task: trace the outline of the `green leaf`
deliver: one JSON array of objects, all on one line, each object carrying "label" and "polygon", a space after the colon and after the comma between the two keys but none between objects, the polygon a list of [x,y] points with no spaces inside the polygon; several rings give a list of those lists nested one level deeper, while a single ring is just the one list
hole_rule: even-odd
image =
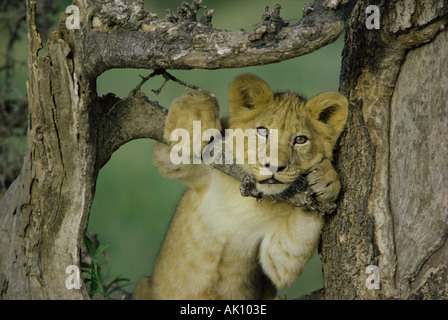
[{"label": "green leaf", "polygon": [[93,298],[94,295],[98,295],[105,299],[111,299],[109,296],[114,292],[121,289],[125,286],[129,285],[129,279],[117,276],[111,282],[106,282],[103,278],[101,274],[102,269],[100,265],[97,260],[100,255],[110,246],[108,245],[102,245],[100,244],[96,250],[93,250],[93,245],[89,238],[85,237],[85,241],[87,249],[90,254],[92,258],[91,264],[87,263],[81,263],[82,270],[85,283],[88,283],[90,288],[89,293],[90,298]]},{"label": "green leaf", "polygon": [[99,284],[98,282],[94,281],[93,280],[90,284],[90,289],[89,294],[90,298],[94,298],[92,297],[96,294],[98,294],[100,293]]},{"label": "green leaf", "polygon": [[101,277],[101,266],[96,264],[95,265],[96,268],[95,269],[97,279],[99,279],[100,281]]},{"label": "green leaf", "polygon": [[109,243],[108,245],[102,245],[100,244],[95,252],[92,256],[93,259],[97,259],[101,254],[102,253],[109,247]]},{"label": "green leaf", "polygon": [[[126,278],[119,278],[119,276],[117,276],[114,280],[110,281],[106,287],[105,285],[105,293],[106,291],[109,295],[110,294],[115,291],[122,288],[123,287],[128,285],[128,283],[122,284],[123,285],[118,285],[119,282],[124,282],[122,281],[129,282],[130,280]],[[113,290],[109,292],[109,291],[115,284],[116,286]]]},{"label": "green leaf", "polygon": [[128,283],[120,285],[119,285],[113,288],[112,290],[108,291],[107,292],[108,295],[110,295],[114,292],[118,290],[120,290],[126,286],[130,284]]},{"label": "green leaf", "polygon": [[85,243],[88,251],[92,256],[93,254],[93,252],[92,243],[88,237],[86,235],[85,238]]},{"label": "green leaf", "polygon": [[86,263],[81,263],[81,268],[83,272],[91,272],[89,271],[94,269],[94,266],[90,264]]}]

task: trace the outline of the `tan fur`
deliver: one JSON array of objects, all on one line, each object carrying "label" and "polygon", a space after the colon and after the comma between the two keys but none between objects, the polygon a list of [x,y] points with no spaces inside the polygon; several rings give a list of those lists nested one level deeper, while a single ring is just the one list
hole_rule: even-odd
[{"label": "tan fur", "polygon": [[[275,297],[275,288],[287,287],[299,277],[305,265],[316,250],[324,220],[320,215],[279,202],[274,204],[268,196],[260,203],[253,199],[240,196],[239,181],[205,164],[173,165],[170,159],[170,147],[160,144],[154,150],[154,163],[164,175],[181,180],[190,186],[179,204],[156,261],[152,278],[143,278],[136,288],[132,298],[139,299],[267,299]],[[299,175],[305,174],[319,201],[335,201],[341,186],[331,162],[333,148],[345,124],[348,110],[346,98],[336,92],[324,93],[307,101],[292,93],[273,93],[266,83],[255,75],[245,74],[236,78],[229,87],[230,109],[229,127],[245,129],[262,127],[279,130],[278,162],[272,165],[286,167],[272,176],[283,184],[257,184],[258,189],[268,195],[274,195],[286,190]],[[185,95],[174,101],[167,118],[165,136],[168,141],[171,130],[183,127],[191,132],[193,120],[202,120],[202,131],[208,128],[222,128],[218,118],[218,106],[215,99],[199,93]],[[259,182],[271,177],[259,173],[264,163],[244,164],[243,168]],[[294,144],[294,138],[305,135],[309,140],[302,145]]]}]

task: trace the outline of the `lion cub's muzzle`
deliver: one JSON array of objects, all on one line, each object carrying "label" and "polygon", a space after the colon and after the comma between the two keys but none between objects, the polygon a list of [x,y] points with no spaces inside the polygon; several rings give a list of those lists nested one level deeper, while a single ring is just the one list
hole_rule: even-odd
[{"label": "lion cub's muzzle", "polygon": [[279,194],[289,188],[291,184],[295,181],[300,174],[299,172],[295,172],[295,170],[291,170],[286,166],[277,166],[267,164],[258,166],[252,170],[254,176],[257,182],[257,187],[262,193],[272,195]]},{"label": "lion cub's muzzle", "polygon": [[[264,167],[264,169],[262,173],[263,175],[267,174],[271,174],[272,175],[271,177],[264,180],[259,181],[260,184],[284,184],[284,182],[280,181],[274,177],[279,172],[281,172],[285,170],[286,166],[274,166],[269,164],[265,164]],[[265,174],[264,170],[265,171],[267,172]]]}]

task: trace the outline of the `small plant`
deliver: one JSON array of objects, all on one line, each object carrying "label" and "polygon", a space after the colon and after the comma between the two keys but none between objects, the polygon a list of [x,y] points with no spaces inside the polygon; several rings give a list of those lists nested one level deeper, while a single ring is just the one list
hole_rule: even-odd
[{"label": "small plant", "polygon": [[101,243],[95,251],[91,241],[88,237],[85,237],[85,241],[87,249],[90,254],[92,259],[91,263],[82,263],[82,270],[85,283],[89,284],[90,288],[89,293],[90,299],[97,295],[103,299],[112,299],[111,296],[112,293],[123,288],[124,286],[128,285],[129,279],[125,278],[115,277],[115,279],[109,282],[107,282],[101,273],[101,267],[99,263],[99,258],[102,253],[107,249],[109,245],[101,245]]}]

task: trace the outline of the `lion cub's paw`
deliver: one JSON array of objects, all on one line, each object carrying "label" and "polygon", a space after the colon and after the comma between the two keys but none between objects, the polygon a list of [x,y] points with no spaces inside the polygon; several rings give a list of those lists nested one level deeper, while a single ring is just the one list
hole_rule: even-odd
[{"label": "lion cub's paw", "polygon": [[[171,140],[171,145],[177,144],[177,141],[172,141],[171,136],[175,129],[183,129],[188,131],[192,146],[193,140],[193,121],[200,121],[201,137],[204,131],[212,128],[221,130],[221,124],[219,120],[219,108],[216,98],[199,92],[185,94],[172,102],[165,124],[164,138],[167,142]],[[203,148],[208,142],[202,142]]]},{"label": "lion cub's paw", "polygon": [[307,176],[307,180],[312,190],[316,193],[316,197],[318,201],[335,201],[340,191],[341,186],[338,175],[333,166],[331,162],[327,158],[321,162],[312,168],[310,172]]}]

